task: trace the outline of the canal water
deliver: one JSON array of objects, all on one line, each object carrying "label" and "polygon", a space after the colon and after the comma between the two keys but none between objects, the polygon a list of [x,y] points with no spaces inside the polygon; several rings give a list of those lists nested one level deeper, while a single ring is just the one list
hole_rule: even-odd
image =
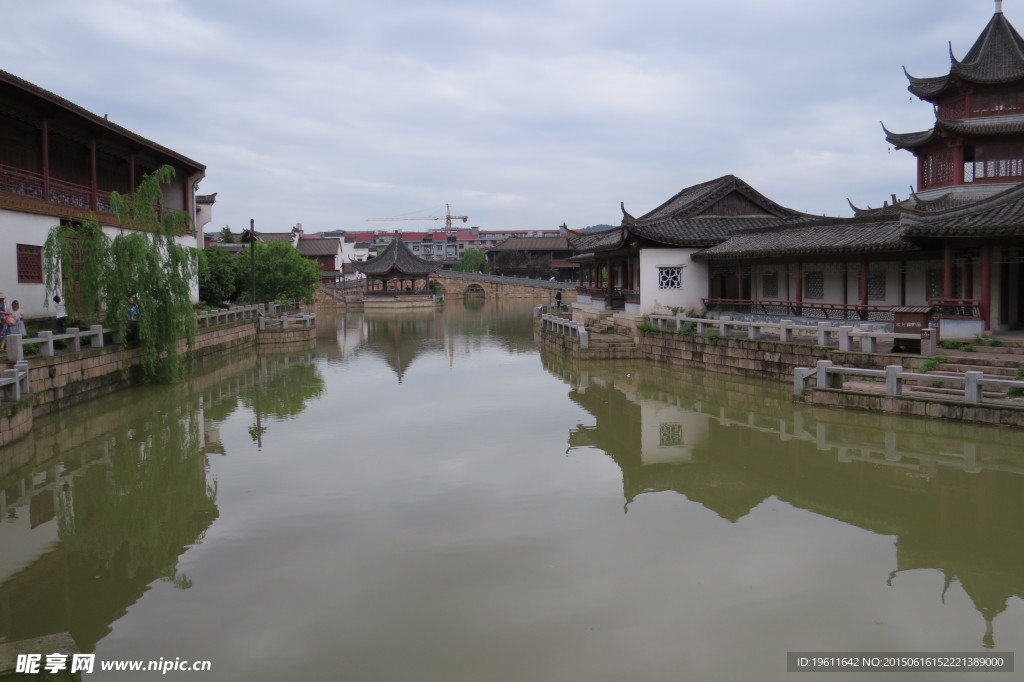
[{"label": "canal water", "polygon": [[[786,673],[787,652],[1012,652],[1024,638],[1024,443],[1020,432],[793,406],[786,386],[635,362],[580,364],[538,350],[528,303],[452,301],[441,311],[320,315],[315,345],[208,360],[191,380],[176,386],[136,388],[37,421],[31,437],[0,452],[0,645],[66,631],[96,661],[92,679],[479,681],[839,680],[844,674]],[[211,662],[206,672],[103,673],[103,661]],[[939,680],[1014,679],[1016,674],[928,673]],[[875,673],[871,680],[907,679],[905,673]]]}]

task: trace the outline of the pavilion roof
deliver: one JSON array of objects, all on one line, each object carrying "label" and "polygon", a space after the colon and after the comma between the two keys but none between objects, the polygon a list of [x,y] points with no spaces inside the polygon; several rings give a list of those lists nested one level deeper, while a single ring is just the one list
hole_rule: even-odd
[{"label": "pavilion roof", "polygon": [[964,205],[937,211],[913,210],[904,211],[901,222],[905,229],[905,236],[909,238],[922,237],[971,237],[1024,236],[1024,182],[990,197]]},{"label": "pavilion roof", "polygon": [[933,101],[953,85],[956,80],[979,84],[998,84],[1024,79],[1024,41],[1001,11],[997,11],[963,59],[957,60],[950,49],[950,72],[944,76],[928,78],[916,78],[907,73],[909,83],[908,90],[924,100]]},{"label": "pavilion roof", "polygon": [[427,275],[441,267],[441,263],[424,260],[413,254],[407,245],[398,238],[390,242],[385,249],[374,258],[364,262],[354,264],[359,271],[367,275],[385,275],[394,274],[417,275]]},{"label": "pavilion roof", "polygon": [[933,128],[925,131],[909,133],[894,133],[882,127],[886,135],[886,140],[896,147],[911,150],[922,147],[947,134],[962,135],[986,135],[990,136],[1007,135],[1019,135],[1024,132],[1024,114],[968,119],[939,119]]}]

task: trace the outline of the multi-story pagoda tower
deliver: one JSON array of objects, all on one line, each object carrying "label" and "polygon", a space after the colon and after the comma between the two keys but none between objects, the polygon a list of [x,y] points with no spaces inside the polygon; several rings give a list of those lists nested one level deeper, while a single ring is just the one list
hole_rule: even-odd
[{"label": "multi-story pagoda tower", "polygon": [[918,158],[917,189],[919,198],[927,200],[951,193],[964,202],[989,196],[1024,181],[1024,41],[1002,13],[1002,0],[995,0],[995,14],[968,53],[960,61],[954,57],[950,46],[951,67],[946,75],[929,78],[917,78],[907,73],[909,91],[921,99],[934,104],[936,120],[932,128],[922,132],[899,134],[885,130],[887,140],[896,147],[909,150]]}]

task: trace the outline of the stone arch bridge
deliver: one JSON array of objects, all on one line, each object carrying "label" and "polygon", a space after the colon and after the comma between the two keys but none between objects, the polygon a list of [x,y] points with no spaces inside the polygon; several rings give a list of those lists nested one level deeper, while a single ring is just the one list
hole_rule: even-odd
[{"label": "stone arch bridge", "polygon": [[561,291],[563,302],[568,303],[576,300],[576,283],[520,278],[443,270],[435,272],[430,280],[436,280],[443,286],[447,296],[461,296],[466,293],[481,292],[487,297],[500,298],[535,298],[552,299],[557,291]]}]

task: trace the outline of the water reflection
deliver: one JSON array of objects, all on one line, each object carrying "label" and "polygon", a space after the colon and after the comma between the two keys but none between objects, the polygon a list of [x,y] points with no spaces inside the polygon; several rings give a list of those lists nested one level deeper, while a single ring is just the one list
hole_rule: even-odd
[{"label": "water reflection", "polygon": [[222,359],[205,362],[195,378],[178,386],[142,388],[92,402],[74,410],[37,420],[31,436],[4,449],[4,463],[16,466],[0,479],[0,643],[69,631],[82,651],[93,651],[97,643],[155,581],[164,581],[181,590],[193,586],[190,577],[178,567],[185,549],[199,543],[218,515],[216,480],[208,479],[208,454],[226,454],[219,437],[218,423],[240,408],[251,409],[258,423],[293,418],[325,390],[311,353],[250,355],[231,361]]},{"label": "water reflection", "polygon": [[443,307],[419,309],[357,311],[319,314],[318,323],[318,350],[331,362],[348,362],[366,354],[383,360],[400,384],[417,359],[431,354],[446,354],[450,365],[491,343],[513,353],[533,352],[536,348],[531,311],[534,303],[528,300],[488,301],[485,306],[479,299],[450,300]]},{"label": "water reflection", "polygon": [[935,599],[944,600],[950,584],[959,582],[984,620],[983,646],[994,647],[993,623],[1012,597],[1024,597],[1024,461],[1018,435],[1011,431],[809,408],[792,404],[784,387],[644,364],[575,366],[545,358],[545,367],[571,385],[570,398],[594,417],[593,425],[579,425],[569,433],[569,451],[594,448],[607,454],[621,469],[626,511],[640,495],[668,491],[679,493],[734,523],[771,497],[836,520],[896,538],[896,553],[887,584],[898,585],[900,572],[921,569],[940,571],[945,583]]}]

